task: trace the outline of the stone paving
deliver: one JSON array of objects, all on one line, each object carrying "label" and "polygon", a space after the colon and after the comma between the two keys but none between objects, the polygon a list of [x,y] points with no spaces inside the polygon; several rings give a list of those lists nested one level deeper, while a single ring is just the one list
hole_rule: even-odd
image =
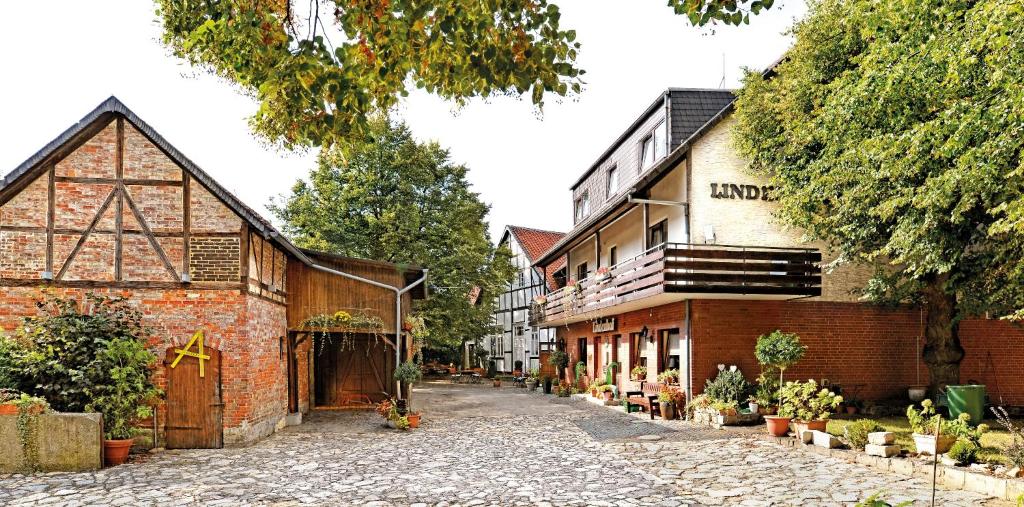
[{"label": "stone paving", "polygon": [[[414,404],[425,413],[422,428],[409,432],[384,429],[375,414],[367,412],[316,412],[302,425],[288,428],[250,447],[237,449],[165,451],[137,457],[129,464],[93,473],[0,476],[0,504],[21,505],[463,505],[844,505],[884,490],[892,500],[924,500],[930,497],[930,487],[921,480],[889,475],[840,460],[792,450],[746,436],[693,427],[681,422],[655,421],[577,400],[559,399],[519,389],[430,383],[415,391]],[[963,491],[939,491],[939,505],[1005,505]]]}]

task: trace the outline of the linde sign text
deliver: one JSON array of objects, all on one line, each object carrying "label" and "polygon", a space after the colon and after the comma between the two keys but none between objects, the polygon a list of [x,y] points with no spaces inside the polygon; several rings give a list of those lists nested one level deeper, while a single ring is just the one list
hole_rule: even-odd
[{"label": "linde sign text", "polygon": [[775,186],[761,186],[745,184],[721,183],[711,183],[711,197],[718,199],[726,199],[759,200],[772,201],[776,199],[771,195],[774,190]]}]

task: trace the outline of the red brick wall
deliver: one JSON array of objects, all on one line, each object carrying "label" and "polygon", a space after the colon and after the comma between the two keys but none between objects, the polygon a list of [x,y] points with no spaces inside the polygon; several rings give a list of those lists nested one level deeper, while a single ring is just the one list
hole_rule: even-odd
[{"label": "red brick wall", "polygon": [[[225,404],[224,411],[225,444],[247,443],[273,432],[280,424],[287,410],[287,367],[279,348],[279,336],[286,336],[284,307],[235,290],[133,290],[91,289],[93,293],[126,297],[144,313],[144,323],[154,331],[150,341],[151,349],[163,360],[168,346],[185,344],[196,330],[203,329],[208,346],[222,351],[222,396]],[[34,302],[44,294],[39,288],[0,288],[0,331],[11,333],[25,316],[38,314]],[[308,398],[308,372],[303,374],[305,352],[300,357],[300,397]],[[88,291],[82,289],[48,289],[51,294],[80,298]],[[154,376],[159,386],[166,387],[166,378],[162,363]],[[160,421],[165,416],[161,408]]]},{"label": "red brick wall", "polygon": [[1001,320],[974,319],[961,322],[960,327],[961,342],[967,354],[961,364],[961,381],[965,383],[984,383],[993,403],[1012,405],[1024,405],[1024,378],[1021,374],[1021,366],[1024,362],[1024,330],[1018,325]]},{"label": "red brick wall", "polygon": [[[639,333],[645,325],[651,336],[656,336],[659,331],[673,328],[682,331],[685,324],[685,302],[679,302],[617,315],[617,326],[614,332],[594,333],[592,321],[587,321],[559,327],[555,331],[558,339],[565,339],[567,351],[570,358],[568,377],[573,379],[575,363],[579,361],[578,338],[587,337],[587,374],[592,379],[598,374],[603,374],[604,363],[602,358],[601,371],[594,372],[595,336],[600,336],[602,344],[609,342],[613,336],[620,335],[620,343],[629,343],[631,333]],[[619,371],[619,378],[617,383],[621,389],[627,388],[629,370],[633,367],[629,363],[629,356],[624,354],[626,347],[621,347],[618,355]],[[656,380],[657,351],[657,342],[649,342],[647,345],[649,370],[648,375],[650,381]]]}]

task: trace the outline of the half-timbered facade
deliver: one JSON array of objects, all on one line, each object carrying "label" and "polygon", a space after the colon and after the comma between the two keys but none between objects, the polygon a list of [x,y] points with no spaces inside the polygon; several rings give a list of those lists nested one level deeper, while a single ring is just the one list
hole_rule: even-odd
[{"label": "half-timbered facade", "polygon": [[[314,275],[308,271],[321,264],[401,288],[420,275],[418,270],[401,271],[393,265],[341,258],[314,260],[320,254],[299,250],[279,234],[272,225],[234,197],[113,96],[0,180],[0,331],[12,331],[25,317],[36,313],[35,302],[48,293],[78,298],[88,292],[126,297],[144,311],[146,324],[155,331],[150,345],[165,360],[156,373],[158,383],[167,391],[167,403],[158,409],[157,424],[164,442],[178,447],[210,447],[251,442],[297,420],[320,400],[329,405],[334,393],[315,393],[316,387],[342,390],[341,383],[318,376],[346,374],[346,368],[316,372],[315,347],[302,323],[313,314],[355,309],[378,316],[385,325],[378,332],[386,338],[367,347],[380,349],[376,375],[385,380],[364,387],[374,394],[394,391],[389,370],[396,362],[396,300],[394,291],[320,271]],[[216,365],[197,378],[197,358],[174,359],[197,332],[202,330],[206,356],[216,356]],[[406,293],[403,309],[408,311],[413,293]]]},{"label": "half-timbered facade", "polygon": [[522,361],[522,369],[540,368],[543,364],[542,355],[553,349],[555,334],[553,330],[532,327],[529,318],[529,308],[534,299],[547,293],[550,287],[542,271],[533,265],[537,258],[563,236],[563,233],[507,225],[498,245],[509,249],[512,254],[512,262],[517,272],[505,291],[496,296],[496,307],[492,322],[499,333],[486,338],[491,360],[495,362],[497,370],[503,372],[512,372],[517,361]]},{"label": "half-timbered facade", "polygon": [[[858,300],[856,289],[864,285],[872,267],[838,262],[824,244],[804,242],[801,231],[782,226],[776,219],[771,185],[746,170],[747,162],[736,153],[731,140],[733,96],[730,91],[668,89],[584,174],[572,188],[575,226],[537,260],[536,265],[560,284],[545,301],[530,308],[532,325],[557,330],[559,346],[569,353],[572,362],[584,361],[590,378],[604,378],[608,364],[617,363],[613,380],[623,389],[633,384],[628,374],[635,365],[647,365],[649,382],[665,369],[678,369],[687,395],[701,393],[706,380],[716,375],[720,365],[738,365],[751,381],[759,371],[752,352],[757,336],[778,329],[798,333],[809,348],[806,358],[786,373],[794,378],[813,378],[849,388],[848,394],[867,400],[903,396],[908,386],[928,383],[927,370],[921,362],[924,318],[919,308],[884,309]],[[1019,342],[1024,336],[1019,328],[999,320],[969,319],[960,324],[960,337],[967,354],[961,370],[962,380],[986,383],[1007,403],[1024,403],[1024,382],[1007,373],[1010,363],[1024,358]]]}]

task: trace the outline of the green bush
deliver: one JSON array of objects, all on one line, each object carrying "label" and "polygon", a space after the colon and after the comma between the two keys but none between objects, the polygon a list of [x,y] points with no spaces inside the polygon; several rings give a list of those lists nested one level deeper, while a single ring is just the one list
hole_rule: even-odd
[{"label": "green bush", "polygon": [[87,294],[82,310],[78,301],[68,298],[52,298],[38,303],[41,315],[27,318],[18,329],[17,341],[25,348],[19,360],[21,391],[47,399],[55,410],[63,412],[82,412],[93,399],[94,395],[108,384],[110,377],[110,365],[107,360],[107,352],[112,343],[121,340],[140,342],[148,335],[142,324],[142,314],[123,298],[113,298]]},{"label": "green bush", "polygon": [[152,382],[151,374],[158,357],[144,347],[140,340],[129,338],[116,338],[108,342],[106,346],[96,358],[106,373],[106,377],[90,388],[91,400],[85,407],[86,412],[102,412],[105,437],[109,439],[129,439],[135,435],[135,426],[141,420],[152,416],[152,407],[162,393]]},{"label": "green bush", "polygon": [[770,366],[780,370],[784,370],[802,359],[806,352],[806,347],[800,341],[798,335],[791,333],[786,333],[776,330],[769,334],[760,336],[756,342],[755,351],[756,358],[760,364]]},{"label": "green bush", "polygon": [[714,380],[707,380],[704,392],[712,401],[729,402],[733,402],[737,403],[746,400],[750,385],[745,379],[740,371],[734,371],[727,369],[719,372]]},{"label": "green bush", "polygon": [[24,348],[15,340],[0,333],[0,389],[20,390],[22,388],[21,373],[23,369],[21,363],[23,359],[25,352]]},{"label": "green bush", "polygon": [[946,455],[960,465],[967,465],[976,462],[980,446],[968,439],[961,438],[954,443]]},{"label": "green bush", "polygon": [[885,431],[885,428],[872,419],[860,419],[846,426],[844,430],[844,435],[851,448],[858,449],[863,449],[868,442],[868,433]]}]

